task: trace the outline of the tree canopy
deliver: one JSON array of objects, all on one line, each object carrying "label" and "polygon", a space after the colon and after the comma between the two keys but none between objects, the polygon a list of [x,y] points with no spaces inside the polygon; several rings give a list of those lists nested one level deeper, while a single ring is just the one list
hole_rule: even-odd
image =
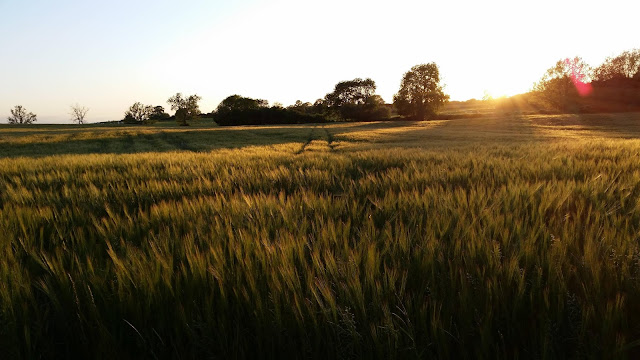
[{"label": "tree canopy", "polygon": [[349,81],[342,81],[335,85],[334,91],[326,95],[324,101],[316,101],[315,108],[320,109],[324,108],[327,111],[336,113],[343,119],[361,121],[386,119],[390,116],[390,112],[385,106],[384,100],[380,96],[375,94],[376,86],[375,82],[369,78],[365,79],[357,78]]},{"label": "tree canopy", "polygon": [[155,121],[166,120],[170,118],[170,115],[166,113],[164,107],[162,106],[154,106],[150,115],[149,118],[151,121]]},{"label": "tree canopy", "polygon": [[439,108],[446,104],[449,99],[449,95],[445,94],[442,88],[438,65],[432,63],[416,65],[404,74],[401,82],[400,89],[394,97],[394,104],[399,114],[418,120],[423,120],[436,114]]},{"label": "tree canopy", "polygon": [[145,124],[150,122],[150,118],[153,113],[153,107],[149,105],[144,105],[140,102],[136,102],[125,112],[125,116],[124,121],[126,123],[145,123]]},{"label": "tree canopy", "polygon": [[200,114],[200,111],[198,103],[201,99],[201,97],[195,94],[187,97],[183,97],[182,93],[177,93],[166,101],[171,107],[171,111],[176,111],[175,117],[178,124],[184,126],[188,125],[188,121],[194,118]]},{"label": "tree canopy", "polygon": [[307,106],[301,102],[297,103],[296,109],[291,107],[285,108],[277,103],[269,108],[267,100],[249,98],[238,95],[233,95],[228,97],[221,102],[213,113],[213,118],[216,123],[220,125],[251,125],[284,124],[322,123],[327,121],[324,115],[300,110]]},{"label": "tree canopy", "polygon": [[374,81],[369,78],[365,79],[357,78],[349,81],[343,81],[336,84],[333,92],[326,95],[325,98],[328,106],[337,107],[345,105],[361,105],[366,103],[369,98],[375,94],[376,86]]},{"label": "tree canopy", "polygon": [[17,105],[12,109],[10,111],[12,115],[7,118],[9,124],[31,124],[37,121],[36,115],[30,112],[27,112],[25,108],[21,105]]},{"label": "tree canopy", "polygon": [[239,111],[252,110],[269,107],[267,100],[259,99],[255,99],[244,97],[236,94],[227,97],[219,104],[215,111],[215,112],[220,114],[225,113],[232,111]]}]

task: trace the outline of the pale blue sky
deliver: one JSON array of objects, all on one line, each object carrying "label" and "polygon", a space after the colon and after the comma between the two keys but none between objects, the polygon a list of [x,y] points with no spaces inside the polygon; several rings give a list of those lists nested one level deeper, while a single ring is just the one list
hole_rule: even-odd
[{"label": "pale blue sky", "polygon": [[629,0],[589,1],[542,0],[528,3],[502,0],[473,1],[357,1],[341,0],[311,1],[289,0],[267,1],[74,1],[0,0],[0,122],[4,122],[12,106],[20,104],[38,115],[39,122],[68,122],[69,105],[77,103],[91,108],[86,119],[90,122],[121,119],[128,106],[137,101],[166,107],[166,99],[177,92],[202,95],[201,110],[209,113],[228,95],[237,94],[289,105],[298,99],[311,102],[331,91],[336,82],[357,77],[371,77],[378,84],[378,93],[389,102],[397,90],[403,73],[416,64],[434,61],[438,64],[448,93],[455,99],[481,98],[485,89],[496,96],[524,92],[557,60],[566,57],[581,56],[592,65],[598,65],[605,57],[640,46],[637,27],[638,2]]}]

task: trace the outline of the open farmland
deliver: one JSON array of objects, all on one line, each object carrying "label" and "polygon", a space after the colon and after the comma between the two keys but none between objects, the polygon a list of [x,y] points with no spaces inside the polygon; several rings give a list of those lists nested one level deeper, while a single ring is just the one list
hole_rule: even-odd
[{"label": "open farmland", "polygon": [[564,115],[491,116],[465,120],[240,127],[192,126],[0,126],[0,353],[7,357],[48,358],[240,358],[244,357],[349,358],[635,358],[640,341],[640,114]]}]

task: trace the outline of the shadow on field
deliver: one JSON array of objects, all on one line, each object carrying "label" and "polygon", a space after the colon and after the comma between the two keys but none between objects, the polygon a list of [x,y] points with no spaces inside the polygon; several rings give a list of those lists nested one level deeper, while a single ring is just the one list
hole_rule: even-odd
[{"label": "shadow on field", "polygon": [[108,130],[100,131],[69,132],[53,135],[44,135],[37,133],[20,132],[15,135],[11,134],[4,134],[0,136],[0,157],[39,157],[59,155],[82,154],[124,154],[148,152],[163,152],[176,151],[205,152],[216,149],[227,148],[237,148],[249,146],[268,146],[296,142],[303,143],[307,140],[308,128],[265,128],[216,129],[178,130],[159,130],[148,129],[124,131],[112,131]]},{"label": "shadow on field", "polygon": [[531,141],[537,138],[533,128],[530,123],[518,115],[509,115],[507,116],[491,116],[480,118],[457,120],[439,120],[411,122],[398,122],[391,126],[370,126],[364,125],[341,129],[333,129],[336,139],[345,141],[383,144],[387,146],[412,147],[438,147],[443,146],[447,148],[470,145],[476,146],[488,143],[522,141]]},{"label": "shadow on field", "polygon": [[625,113],[613,114],[572,114],[550,115],[538,115],[530,116],[529,119],[533,125],[542,130],[546,130],[548,134],[553,134],[553,130],[567,131],[582,135],[617,138],[636,138],[640,137],[640,113]]},{"label": "shadow on field", "polygon": [[39,157],[76,154],[127,154],[149,152],[168,152],[172,151],[205,152],[218,149],[233,149],[256,146],[275,146],[292,144],[291,154],[299,154],[308,150],[333,151],[344,149],[353,150],[384,147],[422,147],[445,148],[526,142],[547,141],[551,138],[567,138],[586,135],[596,137],[634,138],[640,137],[640,113],[622,114],[554,115],[528,115],[508,114],[461,120],[403,121],[290,125],[179,128],[158,126],[142,127],[131,126],[127,127],[76,128],[72,127],[0,127],[0,158],[25,157]]}]

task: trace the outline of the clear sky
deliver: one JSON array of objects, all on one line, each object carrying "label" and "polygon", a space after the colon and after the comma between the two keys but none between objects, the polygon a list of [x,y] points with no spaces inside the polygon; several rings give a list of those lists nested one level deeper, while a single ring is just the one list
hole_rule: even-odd
[{"label": "clear sky", "polygon": [[580,56],[592,66],[597,66],[607,57],[640,46],[638,23],[640,2],[635,0],[552,0],[522,1],[506,0],[374,1],[326,0],[320,1],[288,0],[264,1],[257,0],[223,1],[187,0],[180,1],[148,0],[81,1],[77,0],[0,0],[0,122],[5,122],[10,109],[19,104],[38,115],[39,123],[69,122],[69,106],[76,103],[90,108],[87,122],[121,119],[125,110],[136,101],[167,107],[166,100],[177,92],[202,95],[201,110],[209,113],[225,96],[236,94],[290,105],[298,99],[312,102],[330,92],[338,81],[369,77],[376,81],[379,94],[389,103],[398,89],[402,75],[414,65],[433,61],[439,65],[445,88],[453,100],[481,98],[485,90],[495,96],[525,92],[560,58]]}]

